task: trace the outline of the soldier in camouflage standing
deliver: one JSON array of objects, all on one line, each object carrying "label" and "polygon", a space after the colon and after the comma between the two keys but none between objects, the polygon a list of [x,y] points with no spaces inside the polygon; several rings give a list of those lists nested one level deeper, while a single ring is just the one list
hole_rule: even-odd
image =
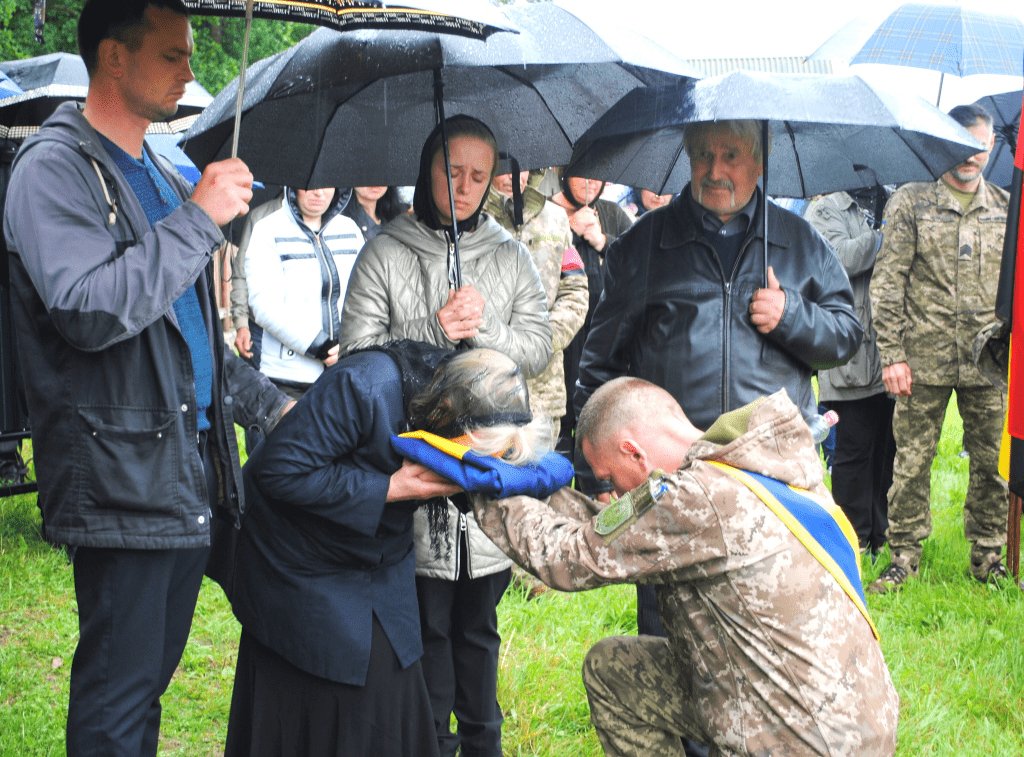
[{"label": "soldier in camouflage standing", "polygon": [[893,430],[897,448],[889,505],[891,564],[867,590],[878,594],[897,589],[918,575],[923,541],[931,534],[930,473],[948,403],[954,390],[963,425],[964,448],[970,455],[969,485],[964,506],[965,536],[971,542],[970,573],[981,582],[1007,575],[1000,552],[1005,541],[1006,487],[996,470],[1006,406],[1006,393],[992,385],[978,370],[972,361],[972,340],[993,319],[1008,204],[1008,193],[983,179],[982,173],[994,141],[991,116],[979,105],[954,107],[950,115],[987,147],[932,183],[911,183],[898,190],[885,208],[886,232],[870,287],[885,387],[896,399]]},{"label": "soldier in camouflage standing", "polygon": [[[545,502],[526,497],[492,500],[474,497],[475,514],[482,529],[505,553],[548,584],[563,591],[581,591],[609,584],[639,582],[655,585],[666,638],[646,635],[607,638],[590,649],[582,669],[593,723],[607,756],[683,757],[683,737],[710,745],[712,755],[888,757],[895,751],[899,701],[861,595],[855,535],[830,497],[808,427],[784,389],[719,417],[706,434],[695,428],[669,393],[641,378],[619,377],[597,389],[581,413],[576,433],[581,449],[599,479],[609,480],[620,499],[595,515],[595,502],[567,486]],[[783,520],[801,504],[848,533],[825,547],[824,540],[802,542]],[[778,493],[775,506],[793,496],[784,514],[771,505],[767,487]],[[837,573],[825,566],[831,560],[847,566]],[[808,533],[823,534],[807,519]]]},{"label": "soldier in camouflage standing", "polygon": [[572,233],[565,212],[528,183],[529,171],[522,171],[519,176],[523,205],[521,222],[517,225],[513,217],[512,184],[513,174],[497,175],[492,183],[484,210],[526,246],[540,275],[547,296],[548,314],[551,325],[554,355],[543,372],[528,381],[531,411],[535,417],[552,418],[552,439],[557,438],[560,420],[566,411],[567,397],[563,361],[563,351],[583,325],[589,306],[588,281],[580,256],[572,245]]}]

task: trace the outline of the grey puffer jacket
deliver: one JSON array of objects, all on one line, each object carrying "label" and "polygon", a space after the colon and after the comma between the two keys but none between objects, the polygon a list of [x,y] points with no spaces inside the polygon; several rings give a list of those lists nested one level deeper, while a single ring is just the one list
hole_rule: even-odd
[{"label": "grey puffer jacket", "polygon": [[208,334],[214,368],[209,440],[218,456],[219,502],[227,518],[237,521],[244,502],[234,422],[272,428],[289,400],[266,379],[224,348],[213,291],[212,252],[224,243],[220,230],[198,205],[188,200],[192,189],[167,160],[150,155],[184,204],[152,228],[132,189],[75,104],[65,104],[24,145],[15,162],[4,222],[10,257],[12,303],[31,425],[45,535],[50,542],[81,546],[138,549],[196,548],[210,544],[211,512],[197,442],[196,392],[189,346],[181,332],[172,303],[195,283]]},{"label": "grey puffer jacket", "polygon": [[[341,352],[399,339],[412,339],[449,348],[457,347],[442,330],[436,314],[446,304],[449,292],[447,267],[449,248],[444,231],[430,229],[410,215],[402,215],[387,224],[378,236],[366,244],[357,259],[350,279],[341,321],[340,340]],[[553,353],[545,290],[528,250],[486,214],[481,214],[476,228],[459,237],[463,284],[473,284],[485,301],[484,322],[477,337],[467,340],[469,346],[495,349],[515,360],[529,379],[544,370]],[[460,532],[466,531],[469,563],[466,567],[472,579],[506,569],[511,563],[481,532],[472,514],[464,514],[448,503],[449,542],[455,547],[437,554],[430,550],[426,508],[416,510],[417,575],[454,580],[461,568],[458,562]]]}]

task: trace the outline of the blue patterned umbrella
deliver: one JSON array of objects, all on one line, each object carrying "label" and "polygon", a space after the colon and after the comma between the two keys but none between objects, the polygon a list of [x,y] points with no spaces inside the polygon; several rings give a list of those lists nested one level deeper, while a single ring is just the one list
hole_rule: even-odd
[{"label": "blue patterned umbrella", "polygon": [[23,90],[5,74],[0,70],[0,99],[17,95],[23,94]]},{"label": "blue patterned umbrella", "polygon": [[979,10],[970,6],[946,4],[905,3],[897,8],[871,32],[866,42],[850,56],[849,47],[857,44],[864,31],[864,20],[857,19],[844,26],[811,55],[808,59],[845,58],[851,64],[876,63],[928,69],[961,77],[979,74],[995,74],[1019,76],[1024,58],[1024,20],[1014,15]]}]

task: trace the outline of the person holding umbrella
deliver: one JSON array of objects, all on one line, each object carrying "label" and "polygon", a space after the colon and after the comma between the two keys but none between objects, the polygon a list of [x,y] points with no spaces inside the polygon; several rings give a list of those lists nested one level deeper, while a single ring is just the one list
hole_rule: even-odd
[{"label": "person holding umbrella", "polygon": [[[513,358],[528,379],[542,372],[552,357],[552,337],[545,291],[529,251],[482,210],[498,164],[498,147],[490,129],[477,119],[457,114],[437,125],[423,146],[413,202],[414,215],[399,215],[363,248],[353,268],[342,316],[340,335],[341,352],[405,337],[444,347],[489,347]],[[415,512],[417,590],[424,647],[423,668],[430,694],[441,757],[452,757],[459,747],[465,756],[501,757],[501,712],[496,699],[499,639],[496,606],[511,580],[510,561],[482,534],[466,503],[457,500],[436,500]],[[453,233],[459,234],[461,269],[453,250]],[[445,169],[445,149],[450,153],[451,191]],[[458,721],[458,734],[451,734],[449,724],[453,711]]]},{"label": "person holding umbrella", "polygon": [[216,564],[210,541],[235,527],[244,503],[234,422],[272,429],[290,403],[268,380],[225,350],[213,290],[213,254],[225,241],[219,227],[248,210],[253,176],[238,159],[209,164],[194,188],[143,142],[148,124],[173,115],[192,75],[193,38],[187,10],[179,0],[88,0],[78,22],[79,48],[91,74],[85,105],[63,104],[23,146],[14,166],[3,225],[9,254],[13,308],[22,368],[33,379],[26,387],[45,538],[67,546],[74,572],[79,637],[71,669],[67,729],[67,755],[157,755],[162,697],[185,648],[204,572]]},{"label": "person holding umbrella", "polygon": [[923,541],[931,534],[930,471],[953,390],[963,423],[963,442],[970,459],[970,477],[964,505],[965,536],[970,543],[970,575],[983,582],[1008,576],[1001,552],[1006,540],[1007,488],[997,469],[1007,400],[1005,390],[992,385],[974,363],[971,346],[976,336],[996,319],[995,308],[1009,199],[1008,192],[982,178],[994,141],[991,115],[979,105],[960,105],[950,111],[950,115],[986,147],[933,182],[913,182],[900,187],[885,207],[885,233],[870,287],[883,379],[887,391],[896,397],[893,431],[896,445],[888,529],[891,562],[867,591],[878,594],[900,589],[919,574]]}]

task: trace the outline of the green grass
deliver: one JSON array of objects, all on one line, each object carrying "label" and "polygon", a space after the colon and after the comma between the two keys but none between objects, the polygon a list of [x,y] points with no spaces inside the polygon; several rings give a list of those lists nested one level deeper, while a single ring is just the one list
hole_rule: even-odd
[{"label": "green grass", "polygon": [[[933,537],[926,543],[920,579],[896,595],[868,597],[901,702],[898,757],[1014,757],[1024,754],[1024,651],[1019,633],[1024,626],[1024,598],[1015,586],[982,586],[966,574],[969,547],[963,536],[962,502],[966,488],[968,462],[960,458],[960,419],[951,409],[933,472]],[[70,664],[77,637],[72,574],[64,556],[41,541],[34,494],[0,500],[0,756],[64,755],[63,732]],[[602,753],[591,727],[579,670],[587,648],[604,636],[636,632],[633,587],[613,587],[582,594],[548,594],[529,602],[522,590],[512,587],[499,607],[503,637],[499,698],[506,713],[504,740],[506,754],[518,757],[599,757]],[[208,582],[203,587],[189,645],[164,700],[161,755],[220,755],[226,727],[239,629],[219,588]],[[875,566],[864,559],[864,580],[871,581],[888,561],[884,554]]]}]

